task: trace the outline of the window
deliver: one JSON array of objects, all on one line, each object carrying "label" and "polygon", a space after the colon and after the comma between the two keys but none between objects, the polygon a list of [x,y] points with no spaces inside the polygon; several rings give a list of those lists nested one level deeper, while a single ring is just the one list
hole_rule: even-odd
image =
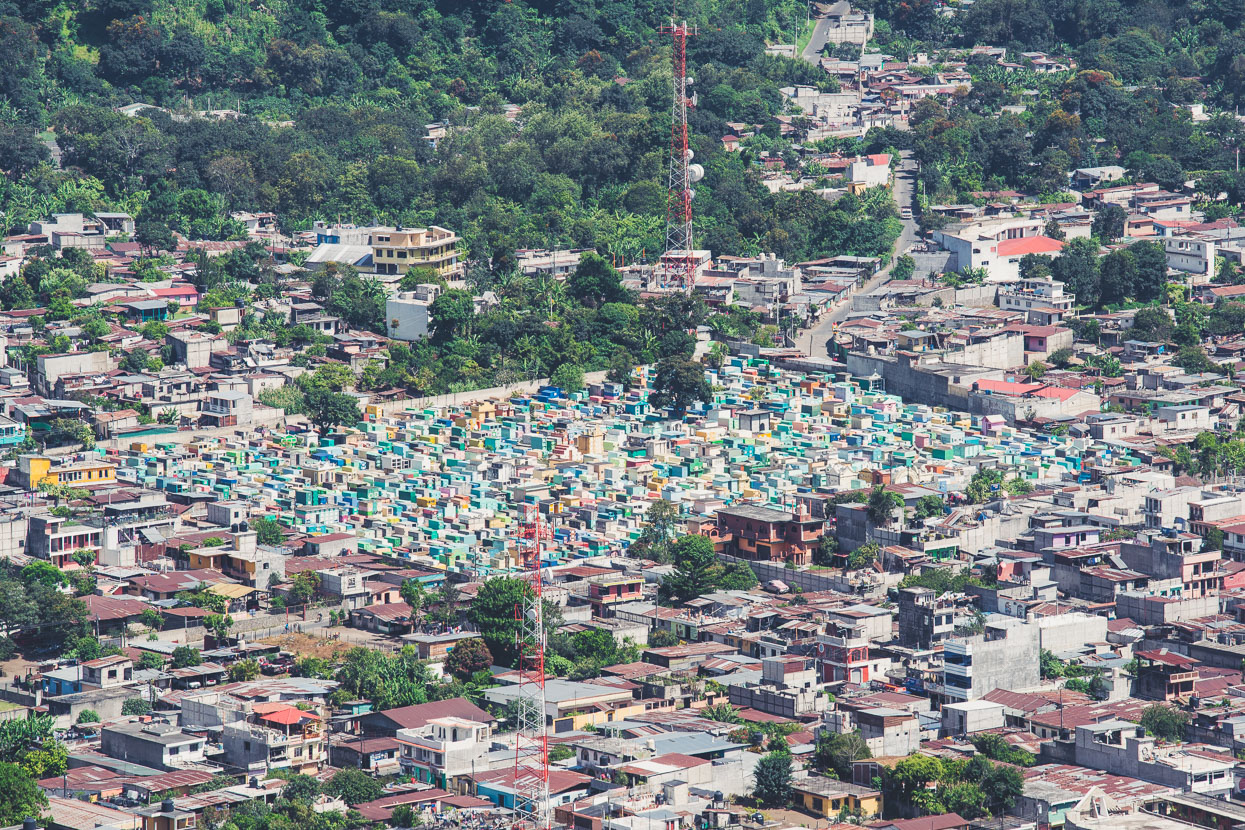
[{"label": "window", "polygon": [[176,746],[171,746],[169,749],[169,755],[176,755],[180,753],[180,747]]}]

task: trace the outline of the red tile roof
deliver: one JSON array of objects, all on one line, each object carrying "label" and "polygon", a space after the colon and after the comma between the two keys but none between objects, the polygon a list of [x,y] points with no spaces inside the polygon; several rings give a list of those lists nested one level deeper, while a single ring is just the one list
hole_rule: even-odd
[{"label": "red tile roof", "polygon": [[1000,256],[1022,256],[1028,254],[1048,254],[1061,252],[1064,242],[1045,236],[1039,235],[1014,239],[1002,240],[997,247],[997,251]]}]

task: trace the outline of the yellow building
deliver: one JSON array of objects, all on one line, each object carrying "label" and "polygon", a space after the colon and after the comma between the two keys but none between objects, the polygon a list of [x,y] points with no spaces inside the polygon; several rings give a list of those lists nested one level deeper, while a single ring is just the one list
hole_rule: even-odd
[{"label": "yellow building", "polygon": [[793,793],[804,811],[822,818],[833,819],[844,809],[851,815],[861,815],[867,818],[880,815],[882,811],[882,797],[881,792],[850,783],[818,776],[811,777],[792,783]]},{"label": "yellow building", "polygon": [[116,465],[112,463],[100,460],[84,461],[53,466],[53,459],[47,456],[33,455],[24,455],[19,457],[16,471],[17,485],[26,489],[35,490],[43,480],[53,485],[81,487],[115,482]]},{"label": "yellow building", "polygon": [[425,228],[376,228],[369,235],[369,245],[372,249],[373,263],[377,273],[403,275],[412,268],[431,268],[441,276],[451,279],[461,277],[465,272],[465,264],[460,262],[457,248],[460,238],[452,231],[436,226]]}]

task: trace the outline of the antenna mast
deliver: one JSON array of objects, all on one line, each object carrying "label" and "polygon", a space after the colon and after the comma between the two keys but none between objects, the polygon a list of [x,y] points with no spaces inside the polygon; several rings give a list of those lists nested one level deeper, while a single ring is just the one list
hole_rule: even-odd
[{"label": "antenna mast", "polygon": [[692,201],[695,195],[691,185],[704,177],[704,168],[700,165],[691,163],[694,153],[689,147],[687,119],[688,107],[694,105],[694,99],[689,96],[688,88],[694,82],[686,73],[686,49],[688,36],[696,33],[672,15],[671,25],[661,29],[662,33],[671,35],[673,44],[672,55],[673,82],[671,139],[669,166],[667,223],[666,228],[666,283],[692,292],[696,265],[694,254]]},{"label": "antenna mast", "polygon": [[543,597],[541,567],[541,542],[550,532],[541,526],[539,506],[524,504],[521,534],[518,550],[521,577],[531,584],[532,590],[515,609],[519,629],[517,634],[519,685],[514,773],[515,810],[519,825],[525,824],[536,830],[549,830],[552,825],[549,786],[548,736],[546,722],[545,671],[544,656],[547,644],[543,620]]}]

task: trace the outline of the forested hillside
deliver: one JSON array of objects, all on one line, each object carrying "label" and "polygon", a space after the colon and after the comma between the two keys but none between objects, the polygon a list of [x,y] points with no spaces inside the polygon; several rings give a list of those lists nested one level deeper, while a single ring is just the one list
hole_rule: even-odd
[{"label": "forested hillside", "polygon": [[[1123,164],[1133,176],[1172,188],[1197,178],[1200,191],[1209,196],[1228,191],[1230,202],[1204,205],[1208,218],[1237,212],[1245,188],[1235,169],[1235,151],[1245,137],[1241,122],[1230,116],[1245,94],[1245,3],[1091,0],[982,0],[948,14],[928,0],[864,0],[879,17],[877,46],[903,60],[918,53],[965,56],[973,46],[1005,47],[1014,66],[1027,51],[1045,51],[1075,60],[1076,71],[1042,76],[1028,70],[1010,71],[988,54],[967,54],[973,85],[962,105],[949,109],[924,101],[914,109],[912,134],[874,135],[872,142],[892,141],[916,151],[929,198],[951,200],[975,191],[1014,188],[1049,193],[1055,202],[1070,170],[1084,166]],[[1195,121],[1190,107],[1197,104],[1225,114]]]},{"label": "forested hillside", "polygon": [[[464,235],[472,257],[502,265],[515,247],[555,244],[590,247],[631,260],[662,247],[665,208],[664,159],[669,137],[669,42],[656,30],[670,18],[665,1],[577,0],[518,2],[239,0],[95,0],[91,2],[11,2],[0,5],[0,50],[9,62],[0,80],[0,167],[8,172],[1,199],[10,230],[51,210],[122,209],[192,235],[218,239],[236,231],[224,218],[226,210],[277,210],[286,229],[304,226],[314,218],[445,225]],[[730,119],[762,124],[780,151],[773,115],[783,109],[778,87],[793,82],[828,83],[806,63],[764,56],[765,41],[795,41],[806,15],[800,0],[680,2],[680,14],[700,26],[688,52],[700,102],[693,115],[694,147],[709,173],[699,195],[698,240],[718,253],[770,251],[795,260],[835,251],[878,253],[887,242],[852,204],[836,211],[810,193],[772,196],[753,178],[753,156],[722,154],[719,142]],[[129,118],[114,109],[133,102],[155,103],[176,115],[194,109],[240,109],[243,120],[182,119],[154,109]],[[423,140],[426,124],[443,119],[461,127],[435,148]],[[48,165],[47,140],[54,136],[63,152],[64,172]],[[517,121],[503,116],[506,103],[523,107]]]}]

